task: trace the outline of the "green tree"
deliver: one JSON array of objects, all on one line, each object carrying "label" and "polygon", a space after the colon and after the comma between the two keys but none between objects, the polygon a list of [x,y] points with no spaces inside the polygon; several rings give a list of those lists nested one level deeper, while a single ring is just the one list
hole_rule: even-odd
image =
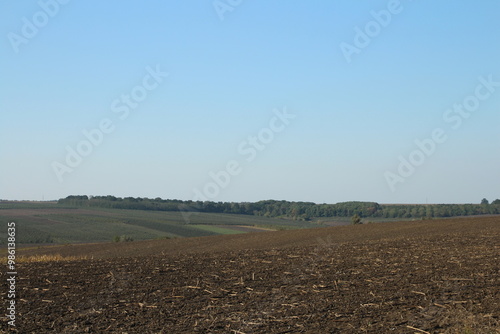
[{"label": "green tree", "polygon": [[362,224],[361,219],[358,214],[356,214],[351,217],[351,222],[353,225]]},{"label": "green tree", "polygon": [[481,205],[489,205],[489,201],[485,198],[483,198],[481,202]]}]

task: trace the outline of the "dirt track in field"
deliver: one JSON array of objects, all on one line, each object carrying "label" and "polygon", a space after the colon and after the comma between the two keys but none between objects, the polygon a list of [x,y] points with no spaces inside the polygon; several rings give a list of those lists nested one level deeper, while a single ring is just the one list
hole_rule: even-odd
[{"label": "dirt track in field", "polygon": [[[116,244],[78,245],[25,251],[26,256],[37,253],[94,256],[94,260],[18,264],[18,333],[426,333],[500,333],[500,219],[496,217],[479,218],[379,224],[211,237]],[[4,320],[0,328],[6,331],[7,325]]]}]

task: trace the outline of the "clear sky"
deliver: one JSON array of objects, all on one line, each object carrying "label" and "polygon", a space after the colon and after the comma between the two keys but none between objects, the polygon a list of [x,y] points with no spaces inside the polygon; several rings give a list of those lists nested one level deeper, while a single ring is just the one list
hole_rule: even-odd
[{"label": "clear sky", "polygon": [[44,0],[38,1],[2,1],[0,5],[0,157],[0,198],[14,200],[50,200],[74,194],[242,201],[270,199],[334,203],[355,200],[389,203],[473,203],[500,198],[500,18],[500,2],[494,0],[445,2],[423,1],[237,1],[69,1]]}]

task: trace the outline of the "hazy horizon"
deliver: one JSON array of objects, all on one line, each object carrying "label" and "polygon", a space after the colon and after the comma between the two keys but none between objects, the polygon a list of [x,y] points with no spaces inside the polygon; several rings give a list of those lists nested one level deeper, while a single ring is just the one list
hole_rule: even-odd
[{"label": "hazy horizon", "polygon": [[[371,200],[363,201],[364,202],[372,202],[377,203],[381,205],[429,205],[452,204],[464,205],[467,204],[480,204],[481,201],[472,202],[454,203],[449,202],[435,203],[398,203],[389,203],[379,202]],[[7,199],[0,199],[0,201],[25,202],[56,202],[60,199],[67,197],[68,196],[63,196],[65,197],[54,199],[29,200]],[[273,199],[269,198],[255,201],[239,201],[241,202],[233,201],[223,201],[225,202],[242,203],[249,202],[247,203],[253,202],[251,203],[262,201],[288,201],[281,199]],[[332,203],[322,202],[299,201],[292,201],[295,202],[308,202],[318,204],[336,204],[344,202],[358,202],[357,200],[345,201]],[[166,198],[162,198],[162,200],[178,200],[187,201],[191,199]],[[100,194],[98,195],[86,195],[90,197],[93,196],[115,196],[111,194]],[[498,198],[493,199],[487,199],[490,203]],[[72,194],[75,195],[82,196],[86,194]],[[135,197],[133,196],[126,196],[129,197]],[[154,199],[153,197],[148,199]],[[114,197],[119,197],[118,195]]]},{"label": "hazy horizon", "polygon": [[258,1],[157,2],[153,3],[123,2],[113,3],[44,0],[2,3],[0,12],[2,41],[0,107],[1,157],[0,198],[10,200],[55,200],[71,195],[97,195],[233,202],[254,202],[267,199],[324,203],[363,201],[393,204],[479,203],[483,197],[491,201],[500,198],[500,179],[496,176],[500,166],[500,85],[499,2],[428,3],[416,1],[349,1],[281,4]]}]

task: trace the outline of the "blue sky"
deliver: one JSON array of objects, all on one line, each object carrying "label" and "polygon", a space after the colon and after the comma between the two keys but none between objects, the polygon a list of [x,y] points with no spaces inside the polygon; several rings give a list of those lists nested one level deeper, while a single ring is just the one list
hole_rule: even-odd
[{"label": "blue sky", "polygon": [[[440,3],[420,1],[315,1],[311,2],[227,1],[125,1],[117,2],[44,0],[40,1],[3,1],[0,10],[1,51],[0,56],[0,130],[1,136],[0,198],[15,200],[57,199],[72,194],[194,199],[197,193],[213,201],[252,201],[274,199],[333,203],[352,200],[375,201],[382,203],[478,203],[484,196],[490,200],[500,197],[500,130],[500,78],[499,1]],[[74,168],[67,164],[68,147],[76,152],[90,143],[82,132],[97,129],[103,120],[110,120],[113,130],[98,138]],[[111,105],[125,107],[122,97],[135,91],[147,94],[123,120]],[[431,140],[434,129],[442,129],[446,139],[425,152],[414,142]],[[280,124],[280,132],[269,128],[283,110],[294,117]],[[448,110],[458,104],[468,104],[471,110],[466,117]],[[155,83],[148,70],[169,74]],[[237,173],[228,174],[227,163],[237,162]],[[357,48],[357,53],[346,55],[341,45]],[[253,159],[241,152],[254,149],[256,154]],[[257,146],[252,146],[248,136],[257,137]],[[144,90],[144,80],[156,88]],[[221,176],[215,181],[210,173]]]}]

